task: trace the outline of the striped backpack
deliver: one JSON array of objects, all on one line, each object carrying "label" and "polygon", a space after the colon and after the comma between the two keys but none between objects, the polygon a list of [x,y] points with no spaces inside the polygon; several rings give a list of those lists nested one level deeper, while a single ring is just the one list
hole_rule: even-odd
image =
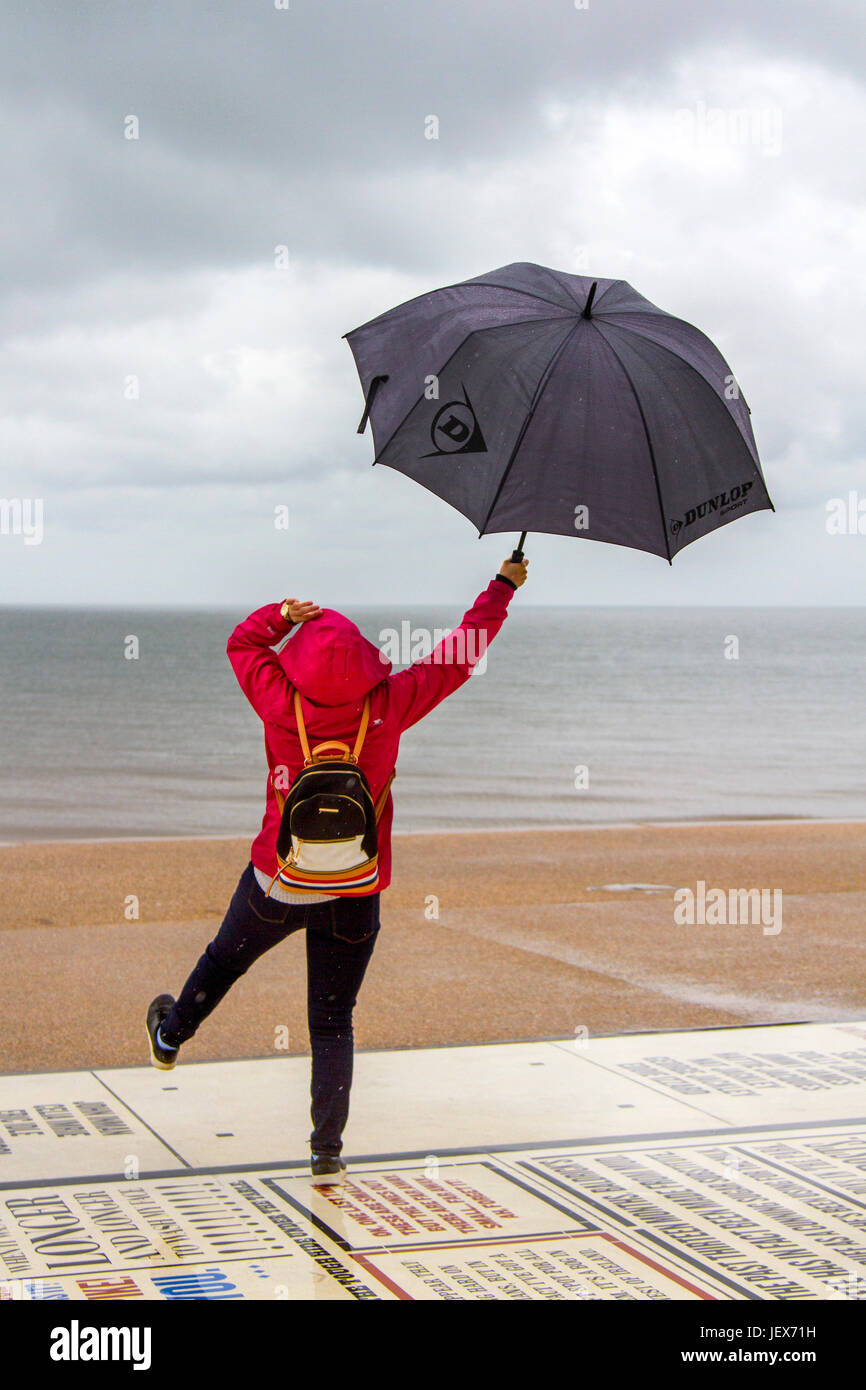
[{"label": "striped backpack", "polygon": [[365,698],[361,722],[353,749],[346,743],[334,740],[323,742],[310,750],[303,718],[300,695],[296,689],[293,701],[305,764],[284,797],[272,781],[281,817],[277,841],[278,870],[268,890],[277,882],[287,890],[339,896],[354,896],[373,893],[378,885],[378,825],[394,775],[390,776],[375,806],[366,776],[358,764],[371,713],[369,695]]}]

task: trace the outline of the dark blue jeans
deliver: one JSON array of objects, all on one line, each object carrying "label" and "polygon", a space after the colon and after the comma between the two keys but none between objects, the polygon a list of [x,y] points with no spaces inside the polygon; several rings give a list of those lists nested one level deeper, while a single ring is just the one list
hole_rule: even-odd
[{"label": "dark blue jeans", "polygon": [[380,893],[310,905],[285,904],[267,897],[256,880],[251,862],[241,877],[219,932],[200,958],[160,1031],[166,1044],[174,1047],[188,1040],[234,984],[262,954],[296,931],[306,931],[309,1030],[312,1053],[312,1124],[311,1147],[314,1152],[337,1156],[342,1149],[342,1134],[348,1118],[353,1065],[353,1009],[379,930]]}]

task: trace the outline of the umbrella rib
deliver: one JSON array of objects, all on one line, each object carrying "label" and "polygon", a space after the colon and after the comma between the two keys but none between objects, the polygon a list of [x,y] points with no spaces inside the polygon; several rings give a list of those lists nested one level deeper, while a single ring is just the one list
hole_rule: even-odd
[{"label": "umbrella rib", "polygon": [[581,324],[583,320],[580,317],[554,353],[535,389],[529,408],[514,445],[479,534],[479,537],[484,534],[527,430],[535,412],[540,395],[547,383],[560,356]]},{"label": "umbrella rib", "polygon": [[643,407],[633,382],[619,355],[616,350],[605,336],[605,341],[619,364],[624,376],[630,387],[638,409],[643,426],[653,471],[668,561],[672,566],[672,559],[665,517],[665,513],[655,456]]},{"label": "umbrella rib", "polygon": [[[667,345],[655,339],[647,337],[638,330],[627,325],[613,323],[611,327],[618,328],[625,333],[631,333],[642,343],[651,344],[653,348],[671,358],[680,368],[684,368],[710,389],[724,403],[723,398],[712,382],[695,364]],[[735,418],[729,410],[727,412],[730,422],[745,445],[751,460],[766,488],[759,462],[752,451]],[[739,397],[749,414],[753,414],[741,390]],[[694,328],[697,333],[702,332],[693,325],[688,323],[688,327]],[[716,347],[712,340],[707,339],[711,347]],[[725,366],[730,369],[730,365],[722,359]],[[674,322],[686,322],[675,318]]]},{"label": "umbrella rib", "polygon": [[[508,324],[492,324],[485,327],[474,329],[468,332],[435,374],[437,378],[446,370],[452,361],[471,338],[482,333],[506,327],[515,326]],[[405,424],[413,412],[425,398],[423,391],[420,396],[414,400],[404,416],[389,435],[383,446],[382,453],[386,449]],[[559,322],[573,316],[564,314],[540,319],[535,319],[525,321],[536,324]],[[373,460],[373,467],[378,462],[379,450]]]}]

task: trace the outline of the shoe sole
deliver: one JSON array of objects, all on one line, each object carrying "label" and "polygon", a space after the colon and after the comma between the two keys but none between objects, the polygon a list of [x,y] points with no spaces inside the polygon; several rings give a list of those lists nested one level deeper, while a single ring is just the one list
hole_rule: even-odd
[{"label": "shoe sole", "polygon": [[177,1063],[177,1059],[170,1063],[163,1062],[158,1059],[154,1050],[154,1042],[149,1027],[145,1024],[149,1047],[151,1065],[160,1070],[168,1071],[174,1069]]},{"label": "shoe sole", "polygon": [[338,1185],[343,1185],[346,1180],[346,1173],[343,1171],[336,1174],[330,1174],[316,1175],[311,1178],[312,1185],[316,1187]]}]

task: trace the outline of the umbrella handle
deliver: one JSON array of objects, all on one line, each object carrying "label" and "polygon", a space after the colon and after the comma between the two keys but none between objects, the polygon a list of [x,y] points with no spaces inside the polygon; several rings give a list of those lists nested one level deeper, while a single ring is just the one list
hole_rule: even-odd
[{"label": "umbrella handle", "polygon": [[524,558],[523,547],[525,543],[527,532],[522,532],[517,546],[512,552],[511,561],[515,563],[521,563]]},{"label": "umbrella handle", "polygon": [[374,399],[381,384],[389,380],[388,374],[381,374],[373,377],[366,398],[364,412],[357,430],[357,434],[363,434],[367,424]]}]

